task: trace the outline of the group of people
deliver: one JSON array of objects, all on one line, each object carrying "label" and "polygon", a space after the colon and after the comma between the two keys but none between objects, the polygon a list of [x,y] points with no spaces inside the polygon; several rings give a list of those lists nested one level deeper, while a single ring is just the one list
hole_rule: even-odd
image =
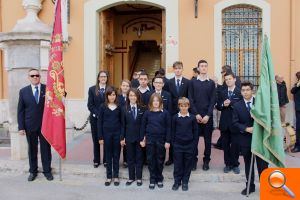
[{"label": "group of people", "polygon": [[[106,168],[106,176],[105,185],[109,186],[112,182],[116,186],[120,185],[119,174],[119,165],[121,149],[123,148],[123,165],[128,167],[129,177],[125,185],[131,185],[135,180],[138,187],[142,185],[143,166],[147,164],[150,175],[149,188],[163,188],[163,173],[164,165],[170,165],[174,163],[174,182],[172,189],[177,191],[181,185],[183,191],[187,191],[191,172],[197,168],[198,158],[198,145],[200,136],[204,136],[204,153],[202,169],[206,172],[210,168],[213,122],[213,112],[215,108],[221,112],[219,128],[221,132],[221,142],[224,153],[224,173],[228,173],[232,170],[236,174],[240,174],[239,163],[239,154],[243,156],[245,164],[245,171],[247,182],[250,181],[250,193],[255,191],[254,174],[248,177],[250,169],[251,151],[251,143],[253,128],[253,120],[250,114],[250,109],[255,103],[253,84],[248,81],[241,81],[232,71],[230,66],[223,66],[222,72],[224,79],[223,85],[216,84],[208,75],[208,63],[204,60],[199,60],[197,67],[193,69],[195,76],[190,80],[183,77],[183,63],[178,61],[173,64],[174,78],[167,80],[164,75],[164,70],[159,70],[150,85],[148,74],[143,70],[137,73],[132,81],[123,80],[118,90],[114,87],[108,85],[109,74],[105,71],[100,71],[97,77],[96,84],[89,88],[87,105],[90,112],[90,120],[93,144],[94,165],[96,169],[102,162]],[[18,109],[18,121],[20,134],[26,135],[29,146],[29,163],[30,167],[28,181],[33,181],[37,175],[37,156],[38,138],[40,141],[41,154],[44,174],[47,180],[53,180],[51,169],[51,153],[50,146],[41,133],[42,116],[44,104],[45,85],[40,83],[40,74],[38,70],[32,68],[28,73],[31,84],[20,90]],[[300,151],[299,131],[300,109],[300,72],[297,72],[297,82],[291,91],[294,95],[297,123],[297,142],[294,150]],[[263,170],[268,167],[268,163],[256,156],[257,169],[260,175]],[[100,145],[103,145],[103,160],[101,161]],[[169,153],[167,162],[165,164],[166,152]],[[246,187],[241,193],[246,196]]]}]

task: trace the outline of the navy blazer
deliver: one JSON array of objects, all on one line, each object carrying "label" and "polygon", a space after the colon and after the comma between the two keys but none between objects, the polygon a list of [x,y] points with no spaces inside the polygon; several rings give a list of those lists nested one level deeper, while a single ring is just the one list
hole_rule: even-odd
[{"label": "navy blazer", "polygon": [[[87,106],[90,112],[90,118],[92,119],[96,119],[99,115],[100,108],[101,106],[105,101],[105,95],[102,96],[100,93],[97,97],[96,93],[95,88],[96,90],[96,86],[93,86],[89,88],[88,95],[88,101]],[[95,115],[96,117],[92,116]]]},{"label": "navy blazer", "polygon": [[141,140],[140,133],[141,123],[143,115],[145,111],[145,110],[143,107],[139,106],[137,108],[137,114],[136,119],[134,119],[130,105],[127,109],[127,105],[122,108],[121,117],[121,123],[122,127],[121,136],[121,140],[125,139],[127,143],[128,142],[138,142]]},{"label": "navy blazer", "polygon": [[232,124],[237,130],[239,132],[238,136],[238,140],[241,147],[244,147],[251,148],[251,144],[252,134],[245,131],[246,128],[249,127],[253,127],[253,125],[254,121],[249,112],[243,99],[233,105],[235,106],[233,108],[233,113]]},{"label": "navy blazer", "polygon": [[46,86],[43,84],[41,84],[40,94],[39,99],[39,103],[37,104],[35,100],[34,95],[32,91],[31,85],[29,85],[21,89],[19,93],[19,98],[17,115],[18,121],[18,129],[20,130],[24,130],[27,132],[40,131],[42,125],[42,121],[44,108],[45,98],[45,94]]},{"label": "navy blazer", "polygon": [[[167,110],[170,114],[172,110],[172,102],[170,93],[164,90],[162,90],[161,93],[161,97],[163,101],[163,107],[166,111]],[[155,93],[155,90],[152,90],[150,96],[151,98],[151,95]]]},{"label": "navy blazer", "polygon": [[236,87],[235,88],[232,95],[230,99],[231,102],[229,106],[227,107],[226,108],[223,104],[226,99],[229,99],[228,94],[228,88],[225,88],[221,91],[219,93],[217,102],[216,107],[221,113],[219,125],[219,127],[221,131],[225,131],[228,129],[233,132],[235,132],[235,130],[232,126],[232,111],[235,103],[243,99],[242,95],[241,94],[240,88]]},{"label": "navy blazer", "polygon": [[291,90],[291,92],[294,96],[295,109],[296,111],[300,111],[300,87],[298,87],[295,85]]},{"label": "navy blazer", "polygon": [[120,107],[124,107],[126,105],[126,101],[122,94],[120,94],[116,97],[118,98],[117,101],[118,99],[118,104]]},{"label": "navy blazer", "polygon": [[188,90],[189,80],[183,77],[180,85],[179,92],[178,94],[177,92],[175,80],[175,76],[174,78],[170,79],[168,83],[169,83],[169,92],[171,96],[172,102],[172,111],[170,113],[173,115],[179,112],[178,103],[178,99],[181,97],[188,97]]}]

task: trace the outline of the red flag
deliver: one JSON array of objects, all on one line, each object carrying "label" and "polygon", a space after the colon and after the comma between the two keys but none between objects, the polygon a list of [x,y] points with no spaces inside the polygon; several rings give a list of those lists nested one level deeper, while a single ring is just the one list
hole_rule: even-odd
[{"label": "red flag", "polygon": [[61,0],[56,0],[55,14],[55,18],[53,30],[51,38],[51,46],[49,58],[49,63],[47,75],[47,82],[46,89],[45,104],[43,116],[42,129],[42,133],[46,139],[50,144],[58,153],[63,160],[66,156],[66,142],[65,119],[65,110],[64,101],[65,89],[64,72],[62,60],[63,53],[62,18]]}]

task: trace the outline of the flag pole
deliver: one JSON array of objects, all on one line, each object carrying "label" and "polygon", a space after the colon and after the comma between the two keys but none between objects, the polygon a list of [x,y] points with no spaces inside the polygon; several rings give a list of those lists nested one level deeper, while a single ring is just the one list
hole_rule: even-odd
[{"label": "flag pole", "polygon": [[62,160],[60,156],[59,158],[59,178],[61,182],[62,180]]},{"label": "flag pole", "polygon": [[247,191],[246,196],[249,197],[250,185],[251,180],[252,176],[251,178],[252,172],[253,169],[254,171],[254,167],[252,167],[254,164],[254,157],[255,157],[253,153],[252,152],[251,159],[250,168],[248,176],[247,189]]}]

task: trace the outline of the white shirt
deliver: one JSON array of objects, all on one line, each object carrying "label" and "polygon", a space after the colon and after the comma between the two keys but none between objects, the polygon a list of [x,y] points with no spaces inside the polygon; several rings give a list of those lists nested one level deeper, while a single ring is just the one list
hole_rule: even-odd
[{"label": "white shirt", "polygon": [[201,79],[200,75],[198,75],[197,78],[197,80],[203,81],[207,81],[205,80],[209,81],[209,77],[207,75],[205,79]]},{"label": "white shirt", "polygon": [[162,91],[155,91],[155,93],[156,93],[160,95],[161,95]]},{"label": "white shirt", "polygon": [[108,104],[108,108],[113,111],[114,110],[117,108],[117,105],[113,104]]},{"label": "white shirt", "polygon": [[138,89],[141,93],[144,93],[151,90],[150,89],[148,86],[145,88],[141,88],[143,87],[139,86]]},{"label": "white shirt", "polygon": [[250,101],[248,101],[244,99],[244,101],[247,108],[247,102],[251,102],[250,105],[251,109],[253,105],[253,98],[252,96]]},{"label": "white shirt", "polygon": [[177,87],[177,80],[179,80],[179,85],[181,85],[182,79],[182,75],[180,78],[176,78],[175,76],[175,84]]},{"label": "white shirt", "polygon": [[[31,85],[33,96],[35,96],[35,95],[36,87],[35,89],[36,86],[31,84]],[[38,100],[40,98],[41,86],[41,84],[36,85],[38,86],[38,93],[39,91],[38,96]]]},{"label": "white shirt", "polygon": [[190,116],[189,112],[184,116],[179,112],[178,115],[178,117],[189,117]]},{"label": "white shirt", "polygon": [[133,107],[137,108],[137,104],[130,104],[131,110],[132,108]]}]

